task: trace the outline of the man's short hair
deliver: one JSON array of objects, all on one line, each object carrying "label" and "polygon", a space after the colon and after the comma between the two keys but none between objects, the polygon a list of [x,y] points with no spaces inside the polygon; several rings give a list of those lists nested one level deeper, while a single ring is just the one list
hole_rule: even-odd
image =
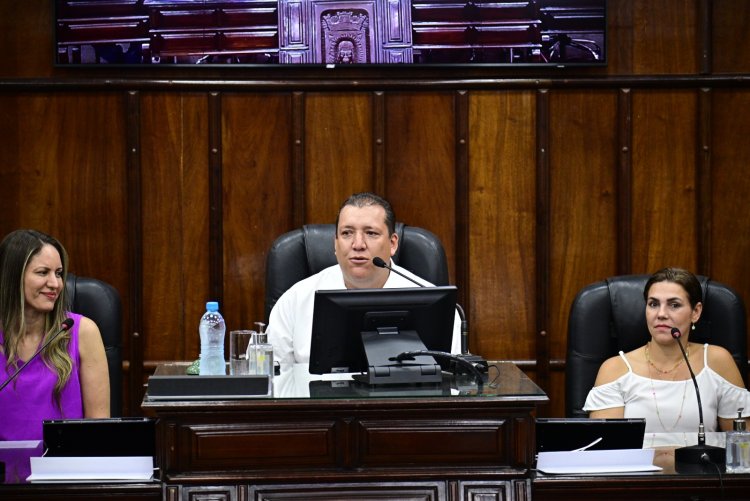
[{"label": "man's short hair", "polygon": [[338,236],[338,231],[339,217],[342,210],[347,206],[351,206],[359,208],[363,208],[369,206],[382,206],[385,212],[385,222],[389,232],[389,237],[395,233],[395,214],[389,202],[383,198],[375,194],[368,192],[361,192],[352,195],[344,201],[340,208],[336,218],[336,233]]}]

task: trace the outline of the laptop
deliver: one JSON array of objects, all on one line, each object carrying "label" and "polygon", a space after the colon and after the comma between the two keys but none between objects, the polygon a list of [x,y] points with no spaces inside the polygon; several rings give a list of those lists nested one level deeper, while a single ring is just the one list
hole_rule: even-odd
[{"label": "laptop", "polygon": [[80,457],[93,456],[100,457],[123,456],[155,456],[155,419],[134,417],[126,418],[79,419],[43,420],[43,440],[47,457]]},{"label": "laptop", "polygon": [[641,418],[599,419],[577,418],[536,418],[536,452],[571,451],[596,443],[585,450],[642,449],[644,439],[646,420]]}]

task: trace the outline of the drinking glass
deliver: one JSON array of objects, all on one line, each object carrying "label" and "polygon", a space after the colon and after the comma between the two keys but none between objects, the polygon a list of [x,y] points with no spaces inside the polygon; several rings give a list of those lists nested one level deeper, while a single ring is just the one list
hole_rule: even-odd
[{"label": "drinking glass", "polygon": [[230,332],[230,375],[247,375],[252,373],[250,365],[250,361],[247,357],[247,348],[256,332],[252,330],[235,330]]}]

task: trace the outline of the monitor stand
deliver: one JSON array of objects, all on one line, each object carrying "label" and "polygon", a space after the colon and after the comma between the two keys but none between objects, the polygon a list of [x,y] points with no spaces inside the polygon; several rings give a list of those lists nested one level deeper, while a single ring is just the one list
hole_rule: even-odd
[{"label": "monitor stand", "polygon": [[368,373],[354,375],[352,379],[369,385],[392,384],[399,384],[442,383],[442,374],[441,367],[432,356],[416,356],[414,360],[396,361],[395,357],[402,352],[427,350],[417,332],[412,330],[401,331],[397,328],[379,328],[375,331],[366,331],[361,333],[365,353],[368,363]]}]

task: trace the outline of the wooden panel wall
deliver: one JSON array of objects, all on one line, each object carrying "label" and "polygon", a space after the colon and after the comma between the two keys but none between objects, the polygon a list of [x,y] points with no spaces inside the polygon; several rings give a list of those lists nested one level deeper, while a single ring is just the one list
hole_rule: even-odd
[{"label": "wooden panel wall", "polygon": [[567,311],[576,292],[586,284],[614,274],[648,272],[665,265],[685,266],[724,282],[750,298],[750,219],[747,215],[750,112],[750,60],[742,54],[750,19],[744,0],[610,0],[609,5],[609,61],[606,68],[525,70],[361,70],[350,73],[197,69],[91,70],[52,67],[51,2],[0,0],[0,42],[5,55],[0,71],[0,234],[19,227],[35,227],[60,237],[71,253],[71,271],[110,281],[122,294],[125,311],[124,368],[130,374],[125,411],[138,415],[144,377],[162,360],[193,360],[198,354],[197,322],[207,299],[219,299],[230,328],[248,327],[263,317],[265,253],[275,237],[306,222],[332,222],[342,200],[354,191],[375,190],[391,199],[399,220],[431,229],[441,237],[449,257],[451,279],[470,318],[471,350],[488,358],[516,360],[552,397],[545,415],[563,415]]}]

